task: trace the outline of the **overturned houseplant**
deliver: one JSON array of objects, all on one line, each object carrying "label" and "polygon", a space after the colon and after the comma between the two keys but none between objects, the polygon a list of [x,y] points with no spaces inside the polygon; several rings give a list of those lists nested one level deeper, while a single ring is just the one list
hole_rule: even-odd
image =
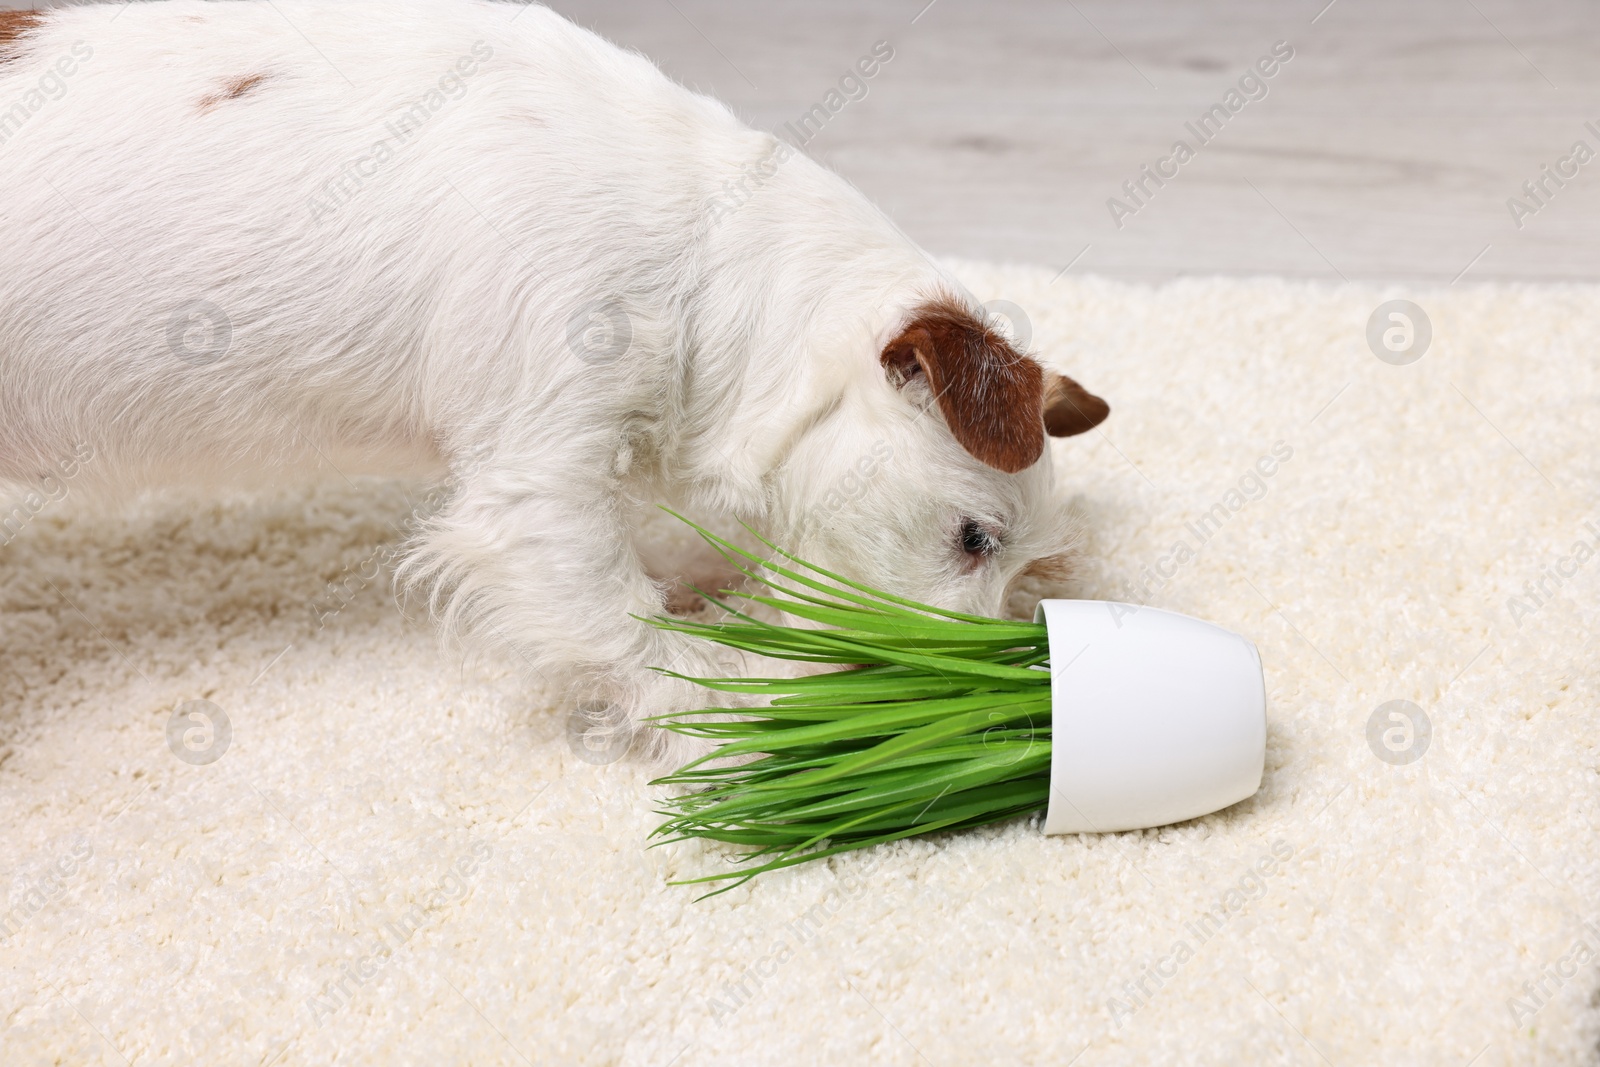
[{"label": "overturned houseplant", "polygon": [[[654,625],[766,657],[834,667],[797,677],[689,678],[701,686],[761,702],[749,708],[711,707],[657,717],[656,727],[716,743],[714,750],[656,782],[684,790],[666,799],[658,844],[697,837],[748,847],[737,870],[683,880],[688,884],[735,880],[717,893],[765,872],[863,847],[939,831],[959,830],[1043,811],[1045,833],[1101,832],[1152,827],[1204,815],[1244,799],[1260,788],[1265,748],[1265,698],[1260,659],[1248,639],[1197,619],[1153,608],[1099,601],[1045,600],[1030,624],[938,609],[875,590],[806,562],[765,541],[768,559],[695,527],[729,562],[766,591],[704,594],[728,612],[723,622],[658,617]],[[738,603],[777,609],[808,627],[763,621]]]}]

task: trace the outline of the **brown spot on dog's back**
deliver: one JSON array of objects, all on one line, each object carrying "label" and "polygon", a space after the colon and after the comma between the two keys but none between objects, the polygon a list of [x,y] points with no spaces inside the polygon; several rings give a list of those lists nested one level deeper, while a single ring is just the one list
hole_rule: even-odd
[{"label": "brown spot on dog's back", "polygon": [[16,57],[20,51],[20,42],[25,33],[43,21],[43,14],[35,10],[15,10],[11,11],[0,11],[0,65]]},{"label": "brown spot on dog's back", "polygon": [[268,75],[259,73],[234,78],[224,82],[220,90],[201,99],[199,105],[200,111],[209,111],[223,101],[239,98],[250,92],[267,79]]},{"label": "brown spot on dog's back", "polygon": [[954,437],[973,457],[1005,473],[1016,473],[1032,465],[1044,451],[1045,426],[1042,420],[1044,377],[1040,364],[1014,348],[1007,339],[954,298],[942,297],[927,301],[914,310],[904,331],[883,350],[879,359],[892,380],[900,386],[922,373]]}]

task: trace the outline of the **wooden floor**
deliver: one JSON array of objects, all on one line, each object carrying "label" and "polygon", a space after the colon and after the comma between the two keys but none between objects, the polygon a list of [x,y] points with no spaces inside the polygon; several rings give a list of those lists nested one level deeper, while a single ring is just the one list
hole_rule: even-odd
[{"label": "wooden floor", "polygon": [[[1144,279],[1215,273],[1387,280],[1600,280],[1600,158],[1557,185],[1541,168],[1559,166],[1579,140],[1600,156],[1600,4],[1589,0],[809,0],[553,0],[558,11],[653,59],[678,80],[728,101],[749,123],[775,130],[810,109],[879,41],[889,42],[894,57],[806,148],[854,181],[931,251]],[[1294,55],[1205,145],[1188,128],[1281,40]],[[1169,154],[1180,138],[1197,152],[1174,177],[1133,201],[1122,187]],[[1522,184],[1540,178],[1545,190],[1529,200]],[[1131,211],[1114,220],[1108,201],[1115,196]],[[1516,220],[1507,201],[1515,196],[1528,210]],[[32,6],[27,0],[0,0],[0,8]]]},{"label": "wooden floor", "polygon": [[[810,108],[879,40],[889,41],[895,56],[807,147],[885,207],[906,231],[932,251],[1146,279],[1212,273],[1402,280],[1600,279],[1600,158],[1533,203],[1521,189],[1583,141],[1600,157],[1600,7],[1588,0],[1517,2],[1510,0],[1024,0],[899,0],[780,3],[743,0],[555,0],[554,8],[651,58],[680,81],[728,101],[749,123],[775,129]],[[1186,129],[1280,40],[1295,54],[1207,145]],[[1170,152],[1179,138],[1198,152],[1139,207],[1120,188]],[[1116,195],[1137,211],[1115,225],[1106,201]],[[1518,195],[1535,212],[1515,221],[1506,200]]]}]

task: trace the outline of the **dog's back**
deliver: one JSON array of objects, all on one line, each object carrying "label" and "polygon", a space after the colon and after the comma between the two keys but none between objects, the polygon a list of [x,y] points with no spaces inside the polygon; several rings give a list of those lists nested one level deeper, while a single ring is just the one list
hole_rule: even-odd
[{"label": "dog's back", "polygon": [[[687,254],[684,219],[705,197],[700,157],[751,138],[719,104],[674,87],[649,64],[540,9],[475,2],[170,2],[82,7],[11,16],[0,51],[0,313],[0,477],[25,477],[88,439],[115,453],[123,482],[304,467],[326,455],[341,469],[425,467],[440,457],[437,424],[522,394],[533,405],[570,375],[650,375],[651,367],[561,360],[527,338],[564,339],[587,293],[658,291]],[[649,331],[654,317],[633,310],[632,330]]]}]

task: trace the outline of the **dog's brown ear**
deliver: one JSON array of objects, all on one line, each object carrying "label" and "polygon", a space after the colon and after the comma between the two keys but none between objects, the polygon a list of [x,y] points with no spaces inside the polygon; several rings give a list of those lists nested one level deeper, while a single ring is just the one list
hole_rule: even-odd
[{"label": "dog's brown ear", "polygon": [[917,307],[905,329],[885,347],[879,358],[891,382],[901,389],[923,376],[955,439],[975,458],[1003,472],[1016,473],[1032,465],[1043,454],[1045,426],[1040,417],[1044,393],[1044,374],[1038,363],[1014,349],[1003,335],[991,329],[956,300],[937,299]]},{"label": "dog's brown ear", "polygon": [[1049,373],[1044,386],[1043,405],[1043,418],[1046,431],[1053,437],[1065,437],[1080,434],[1100,424],[1109,415],[1109,405],[1102,399],[1090,393],[1072,379],[1060,374]]}]

